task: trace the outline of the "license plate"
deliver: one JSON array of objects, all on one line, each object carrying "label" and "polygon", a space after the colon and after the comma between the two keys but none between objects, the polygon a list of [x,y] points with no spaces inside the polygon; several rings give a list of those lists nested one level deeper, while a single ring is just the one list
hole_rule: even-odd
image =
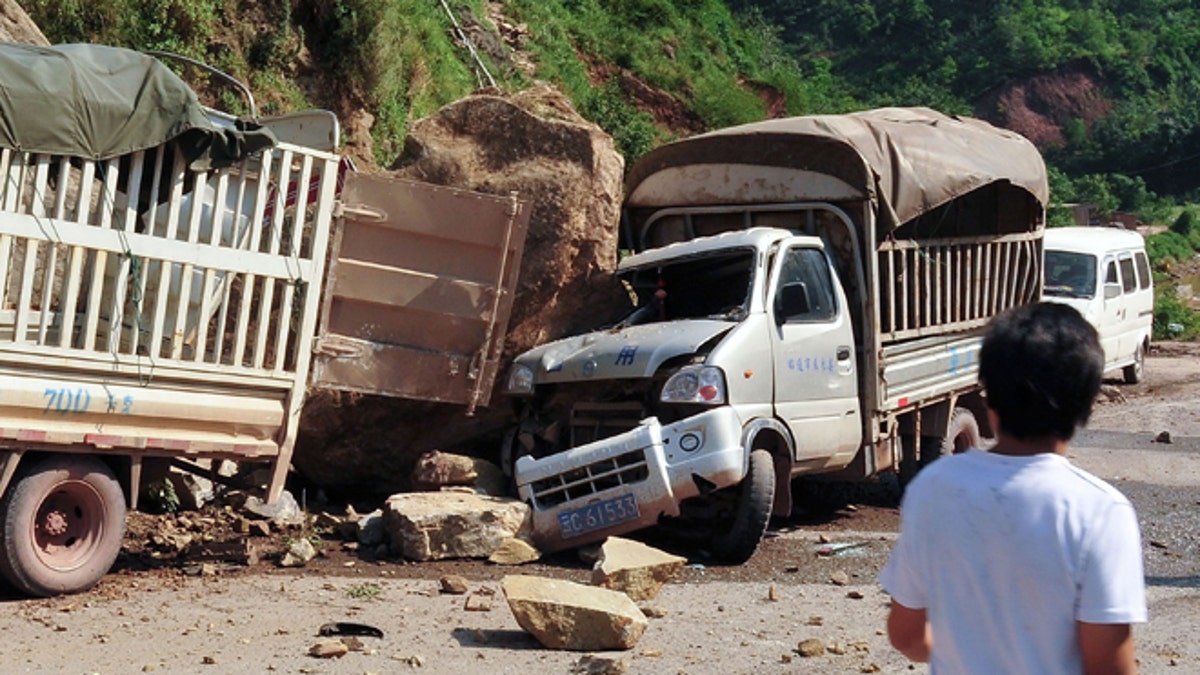
[{"label": "license plate", "polygon": [[560,513],[558,517],[563,538],[567,539],[639,517],[638,506],[633,494],[627,494],[589,504],[583,507]]}]

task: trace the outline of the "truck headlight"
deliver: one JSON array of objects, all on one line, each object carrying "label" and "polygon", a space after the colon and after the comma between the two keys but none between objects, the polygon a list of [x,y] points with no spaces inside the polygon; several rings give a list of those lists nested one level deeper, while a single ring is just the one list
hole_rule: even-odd
[{"label": "truck headlight", "polygon": [[505,393],[518,395],[523,394],[533,394],[533,370],[527,366],[516,364],[510,369],[505,387]]},{"label": "truck headlight", "polygon": [[720,368],[712,366],[689,366],[682,369],[670,377],[664,385],[660,398],[661,402],[676,403],[693,403],[717,405],[726,403],[726,388],[724,374]]}]

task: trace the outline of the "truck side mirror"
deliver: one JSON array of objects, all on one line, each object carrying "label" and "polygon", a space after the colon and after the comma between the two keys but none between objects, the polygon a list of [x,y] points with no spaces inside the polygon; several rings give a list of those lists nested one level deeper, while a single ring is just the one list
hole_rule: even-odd
[{"label": "truck side mirror", "polygon": [[1122,291],[1122,288],[1120,284],[1110,283],[1104,285],[1104,296],[1106,300],[1115,298],[1121,295]]},{"label": "truck side mirror", "polygon": [[806,283],[802,281],[796,281],[783,284],[777,297],[776,306],[776,321],[781,324],[790,318],[807,314],[811,311],[811,305],[809,299],[809,295]]}]

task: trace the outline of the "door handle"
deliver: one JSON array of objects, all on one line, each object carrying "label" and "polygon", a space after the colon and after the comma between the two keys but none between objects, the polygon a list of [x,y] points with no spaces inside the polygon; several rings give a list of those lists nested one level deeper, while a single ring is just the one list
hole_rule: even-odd
[{"label": "door handle", "polygon": [[836,359],[839,361],[845,361],[850,359],[851,355],[851,351],[850,347],[846,346],[839,346],[836,351]]}]

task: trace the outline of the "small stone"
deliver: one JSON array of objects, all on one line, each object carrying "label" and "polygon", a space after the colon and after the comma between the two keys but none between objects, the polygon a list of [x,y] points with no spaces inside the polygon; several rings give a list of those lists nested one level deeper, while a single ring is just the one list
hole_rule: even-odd
[{"label": "small stone", "polygon": [[484,644],[490,641],[487,636],[482,630],[477,628],[473,632],[473,638],[476,643]]},{"label": "small stone", "polygon": [[823,626],[823,617],[819,616],[812,616],[807,619],[806,625],[813,626]]},{"label": "small stone", "polygon": [[610,657],[586,654],[573,664],[570,672],[574,675],[622,675],[628,667],[628,660]]},{"label": "small stone", "polygon": [[822,534],[818,536],[818,542],[824,544],[831,543],[832,539],[826,534]]},{"label": "small stone", "polygon": [[340,640],[322,640],[312,645],[308,651],[309,655],[318,658],[340,658],[349,652],[349,648],[345,643]]},{"label": "small stone", "polygon": [[214,657],[206,655],[202,659],[202,663],[206,665],[215,665],[216,661]]},{"label": "small stone", "polygon": [[356,637],[352,636],[346,636],[339,639],[350,651],[362,651],[364,646],[363,642]]},{"label": "small stone", "polygon": [[778,593],[775,583],[769,586],[767,598],[769,601],[776,602],[780,599]]},{"label": "small stone", "polygon": [[798,643],[797,652],[804,657],[812,657],[824,654],[826,650],[824,643],[820,640],[815,638],[808,638]]},{"label": "small stone", "polygon": [[399,661],[413,668],[418,668],[424,666],[424,659],[419,655],[401,655],[397,654],[390,657],[394,660]]},{"label": "small stone", "polygon": [[656,619],[664,618],[668,615],[669,611],[665,608],[650,606],[639,606],[639,608],[647,618]]},{"label": "small stone", "polygon": [[1172,442],[1171,435],[1169,431],[1164,430],[1157,435],[1154,440],[1157,443],[1171,444]]},{"label": "small stone", "polygon": [[317,556],[317,552],[311,541],[306,538],[302,537],[292,541],[288,547],[280,561],[280,566],[285,567],[302,567]]},{"label": "small stone", "polygon": [[860,668],[860,673],[876,673],[881,672],[881,667],[874,663],[870,663],[865,665]]},{"label": "small stone", "polygon": [[153,672],[156,670],[156,666],[152,664],[143,665],[142,672]]},{"label": "small stone", "polygon": [[454,595],[461,595],[467,593],[469,584],[468,580],[464,577],[456,574],[448,574],[441,577],[440,582],[440,588],[442,593]]},{"label": "small stone", "polygon": [[854,590],[847,592],[847,598],[854,599],[863,599],[864,595],[861,591]]},{"label": "small stone", "polygon": [[827,646],[827,651],[832,654],[839,655],[845,655],[847,651],[846,647],[841,643],[836,641]]},{"label": "small stone", "polygon": [[641,652],[641,656],[645,657],[656,658],[663,656],[664,652],[660,649],[643,649]]},{"label": "small stone", "polygon": [[784,664],[788,664],[792,663],[793,659],[792,654],[782,654],[780,661]]},{"label": "small stone", "polygon": [[838,570],[830,575],[830,582],[834,585],[843,586],[849,583],[850,578],[847,572],[843,570]]},{"label": "small stone", "polygon": [[474,593],[466,597],[464,604],[464,611],[491,611],[493,594]]}]

